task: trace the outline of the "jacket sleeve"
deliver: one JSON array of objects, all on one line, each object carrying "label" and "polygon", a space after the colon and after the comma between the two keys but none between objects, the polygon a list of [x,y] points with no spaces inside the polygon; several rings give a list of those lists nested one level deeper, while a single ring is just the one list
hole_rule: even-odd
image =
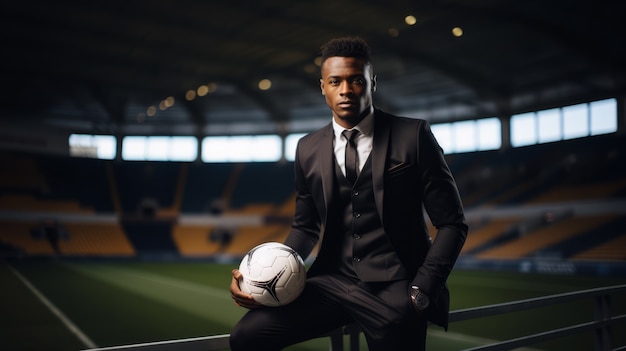
[{"label": "jacket sleeve", "polygon": [[421,181],[423,185],[423,201],[424,207],[433,224],[438,229],[435,239],[415,277],[413,283],[418,286],[431,296],[436,298],[445,287],[445,283],[459,255],[466,238],[468,229],[465,219],[463,207],[455,181],[445,160],[443,151],[437,142],[427,122],[424,121],[418,133],[418,152]]},{"label": "jacket sleeve", "polygon": [[302,153],[308,150],[303,144],[304,140],[302,138],[298,143],[294,165],[295,176],[296,198],[295,213],[292,224],[291,230],[285,241],[285,245],[289,246],[298,252],[303,259],[307,258],[319,240],[320,234],[320,217],[317,209],[310,189],[305,178],[305,173],[302,167],[305,161],[302,161]]}]

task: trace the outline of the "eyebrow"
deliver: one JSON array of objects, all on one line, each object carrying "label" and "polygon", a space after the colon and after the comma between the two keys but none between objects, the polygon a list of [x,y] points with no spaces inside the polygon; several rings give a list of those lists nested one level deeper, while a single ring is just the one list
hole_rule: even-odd
[{"label": "eyebrow", "polygon": [[[349,78],[362,77],[364,78],[365,76],[365,74],[354,74],[347,77]],[[343,76],[337,75],[330,75],[326,77],[326,79],[337,78],[343,78]]]}]

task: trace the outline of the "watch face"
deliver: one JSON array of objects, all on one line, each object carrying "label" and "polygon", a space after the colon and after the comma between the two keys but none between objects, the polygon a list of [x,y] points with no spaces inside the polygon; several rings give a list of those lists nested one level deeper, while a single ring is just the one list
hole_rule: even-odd
[{"label": "watch face", "polygon": [[423,310],[427,308],[429,304],[429,299],[421,290],[417,289],[413,289],[411,296],[412,296],[415,307],[420,310]]},{"label": "watch face", "polygon": [[415,304],[418,309],[423,310],[426,306],[425,307],[425,302],[423,298],[421,296],[423,295],[418,295],[415,300]]}]

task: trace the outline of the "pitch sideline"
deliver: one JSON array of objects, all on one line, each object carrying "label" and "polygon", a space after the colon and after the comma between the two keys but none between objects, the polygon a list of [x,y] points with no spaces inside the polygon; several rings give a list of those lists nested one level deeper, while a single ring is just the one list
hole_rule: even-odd
[{"label": "pitch sideline", "polygon": [[35,296],[56,316],[57,316],[70,332],[77,336],[80,341],[86,346],[90,348],[95,348],[98,346],[83,332],[60,310],[49,300],[27,279],[16,270],[13,267],[9,266],[10,269],[13,273]]}]

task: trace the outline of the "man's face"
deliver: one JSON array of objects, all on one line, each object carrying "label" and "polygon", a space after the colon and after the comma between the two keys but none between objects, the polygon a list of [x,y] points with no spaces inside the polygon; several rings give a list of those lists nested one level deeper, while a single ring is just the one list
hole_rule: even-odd
[{"label": "man's face", "polygon": [[375,77],[372,77],[371,68],[364,59],[349,57],[330,57],[322,64],[322,77],[320,81],[321,93],[325,96],[326,102],[332,111],[333,117],[337,122],[345,128],[350,128],[356,125],[364,116],[363,112],[370,109],[372,105],[372,92],[375,91]]}]

